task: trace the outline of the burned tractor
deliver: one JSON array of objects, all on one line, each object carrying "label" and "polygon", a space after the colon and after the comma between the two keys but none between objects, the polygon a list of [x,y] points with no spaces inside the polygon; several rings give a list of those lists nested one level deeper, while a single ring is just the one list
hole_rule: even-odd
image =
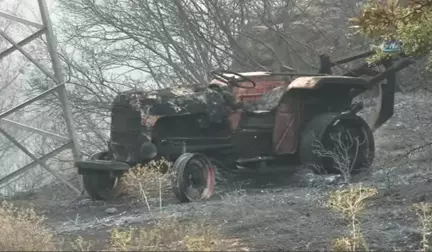
[{"label": "burned tractor", "polygon": [[[321,71],[315,74],[260,72],[239,73],[227,71],[212,71],[213,80],[208,86],[181,86],[147,92],[136,90],[121,93],[113,100],[111,119],[111,133],[107,151],[94,155],[91,160],[75,162],[83,177],[85,189],[92,198],[105,200],[117,197],[121,192],[121,176],[134,167],[162,157],[174,163],[171,168],[174,174],[173,191],[181,202],[208,199],[212,194],[215,184],[215,176],[219,169],[229,173],[240,173],[244,171],[270,171],[275,163],[286,167],[302,164],[313,165],[329,173],[339,172],[336,166],[338,155],[345,155],[344,161],[352,173],[357,173],[372,166],[375,150],[373,131],[387,121],[393,114],[396,73],[413,62],[406,57],[381,62],[387,69],[382,72],[374,71],[367,63],[340,76],[332,75],[333,66],[369,56],[374,52],[368,52],[331,63],[328,56],[321,56]],[[362,103],[352,103],[355,97],[385,80],[385,84],[380,85],[382,92],[379,114],[371,125],[356,114],[363,108]],[[337,145],[344,145],[343,154],[335,150],[335,157],[324,155],[318,148],[333,150]],[[356,142],[344,143],[350,139]]]}]

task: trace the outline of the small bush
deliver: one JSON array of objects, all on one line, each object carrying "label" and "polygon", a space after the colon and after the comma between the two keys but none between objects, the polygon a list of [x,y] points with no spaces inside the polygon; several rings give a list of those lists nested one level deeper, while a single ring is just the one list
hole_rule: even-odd
[{"label": "small bush", "polygon": [[92,241],[88,241],[83,238],[84,237],[79,236],[71,245],[74,250],[77,251],[94,251],[93,243]]},{"label": "small bush", "polygon": [[129,194],[137,196],[139,200],[145,202],[149,211],[152,214],[151,208],[148,199],[151,198],[158,198],[160,207],[162,207],[162,200],[164,197],[172,194],[171,189],[171,179],[172,174],[170,171],[171,165],[172,164],[163,158],[158,160],[153,160],[145,165],[135,167],[129,172],[125,176],[124,182],[125,182]]},{"label": "small bush", "polygon": [[0,251],[51,251],[56,250],[56,246],[52,232],[47,229],[43,224],[45,218],[35,212],[33,208],[18,208],[5,201],[0,204],[0,226],[1,230],[0,241]]},{"label": "small bush", "polygon": [[[354,170],[354,165],[356,162],[352,160],[352,154],[350,150],[355,146],[355,153],[354,160],[359,157],[359,146],[363,145],[364,141],[360,143],[359,137],[354,137],[348,132],[345,134],[339,133],[330,135],[330,139],[336,144],[331,148],[326,148],[321,142],[317,141],[313,146],[317,148],[313,152],[322,158],[326,158],[330,160],[334,163],[334,168],[341,174],[343,178],[345,183],[349,183],[351,180],[352,174]],[[319,172],[327,172],[321,168],[323,167],[313,167]],[[364,166],[367,167],[368,165]]]},{"label": "small bush", "polygon": [[163,159],[150,161],[148,164],[135,167],[129,172],[126,175],[125,181],[128,187],[129,193],[133,195],[136,194],[142,199],[149,198],[156,198],[167,195],[169,193],[171,193],[170,188],[171,185],[169,168],[171,167],[171,163]]},{"label": "small bush", "polygon": [[421,251],[425,252],[428,251],[432,251],[431,245],[432,223],[432,203],[421,202],[421,203],[414,204],[411,208],[413,209],[418,217],[421,224],[421,228],[422,238],[420,246],[421,247]]},{"label": "small bush", "polygon": [[349,223],[350,235],[345,237],[339,238],[334,240],[332,246],[332,251],[367,251],[368,249],[366,241],[364,239],[360,229],[359,215],[365,208],[364,200],[378,193],[375,188],[365,188],[360,185],[357,186],[351,186],[346,189],[338,190],[331,192],[329,196],[328,205],[330,208],[342,213],[345,218]]}]

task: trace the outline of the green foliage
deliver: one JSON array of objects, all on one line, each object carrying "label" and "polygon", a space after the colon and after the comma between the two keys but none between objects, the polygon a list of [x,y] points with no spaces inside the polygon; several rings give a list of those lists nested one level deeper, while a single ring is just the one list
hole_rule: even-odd
[{"label": "green foliage", "polygon": [[[401,40],[403,43],[403,54],[410,56],[421,56],[429,54],[432,49],[432,0],[408,0],[408,2],[403,4],[398,0],[390,0],[384,1],[371,0],[363,6],[361,14],[357,17],[350,20],[353,25],[352,27],[367,37],[381,41],[392,39],[395,40]],[[383,54],[374,56],[372,62],[385,56]]]}]

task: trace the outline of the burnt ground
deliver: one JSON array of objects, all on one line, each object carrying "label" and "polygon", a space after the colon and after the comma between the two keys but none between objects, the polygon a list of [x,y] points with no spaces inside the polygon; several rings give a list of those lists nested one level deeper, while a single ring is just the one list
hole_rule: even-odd
[{"label": "burnt ground", "polygon": [[[206,202],[183,204],[177,204],[174,198],[167,197],[163,199],[163,212],[158,212],[158,200],[151,199],[153,217],[144,203],[135,202],[132,197],[124,197],[114,202],[95,202],[83,197],[75,198],[64,186],[54,185],[26,198],[14,200],[18,204],[34,204],[38,210],[48,217],[47,224],[68,242],[79,236],[96,241],[101,247],[109,235],[108,231],[114,227],[146,226],[149,221],[169,215],[187,220],[206,218],[219,225],[227,236],[240,239],[249,250],[329,250],[332,239],[346,234],[346,224],[341,215],[330,210],[324,206],[327,192],[335,188],[345,186],[329,182],[332,178],[315,175],[300,169],[296,174],[285,177],[283,183],[257,186],[237,186],[236,190],[225,190],[223,195]],[[378,187],[380,193],[367,201],[368,206],[362,217],[362,230],[371,250],[389,250],[394,248],[408,250],[417,249],[420,242],[420,228],[417,216],[408,208],[414,203],[424,201],[432,201],[432,182],[430,162],[432,150],[427,147],[412,151],[416,147],[432,142],[429,127],[432,120],[432,115],[429,111],[432,106],[432,95],[419,94],[397,94],[395,116],[375,133],[377,150],[374,168],[371,174],[355,179],[355,183]],[[106,209],[116,207],[114,213],[107,213]]]}]

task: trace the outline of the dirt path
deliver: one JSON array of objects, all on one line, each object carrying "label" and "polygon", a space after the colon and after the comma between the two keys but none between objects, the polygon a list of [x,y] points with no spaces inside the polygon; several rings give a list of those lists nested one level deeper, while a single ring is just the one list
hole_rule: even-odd
[{"label": "dirt path", "polygon": [[[165,198],[163,202],[163,213],[159,213],[158,200],[151,200],[152,214],[144,203],[133,203],[131,199],[126,197],[116,202],[94,202],[87,199],[64,195],[58,199],[53,200],[55,193],[68,190],[59,188],[47,189],[31,198],[18,201],[24,204],[31,202],[48,217],[47,224],[68,241],[80,236],[91,238],[102,243],[108,236],[108,231],[114,227],[145,226],[149,221],[162,216],[175,216],[187,220],[206,218],[221,226],[224,233],[232,237],[239,238],[252,250],[315,250],[324,251],[330,248],[331,240],[346,233],[346,224],[339,214],[333,212],[324,206],[327,191],[342,186],[319,182],[325,178],[299,171],[296,175],[287,178],[290,182],[278,187],[248,188],[229,192],[221,198],[216,198],[208,202],[184,204],[177,204],[174,198]],[[408,209],[412,203],[432,200],[432,170],[429,165],[430,147],[394,161],[400,155],[415,147],[431,141],[429,126],[432,121],[432,113],[420,113],[420,111],[429,111],[432,106],[432,99],[420,94],[398,95],[395,115],[388,123],[375,133],[377,149],[377,155],[374,172],[367,178],[358,179],[358,183],[380,188],[379,194],[368,201],[368,207],[364,214],[362,228],[371,250],[387,250],[395,248],[410,250],[418,248],[420,238],[419,223],[413,212]],[[107,208],[113,211],[107,214]]]}]

